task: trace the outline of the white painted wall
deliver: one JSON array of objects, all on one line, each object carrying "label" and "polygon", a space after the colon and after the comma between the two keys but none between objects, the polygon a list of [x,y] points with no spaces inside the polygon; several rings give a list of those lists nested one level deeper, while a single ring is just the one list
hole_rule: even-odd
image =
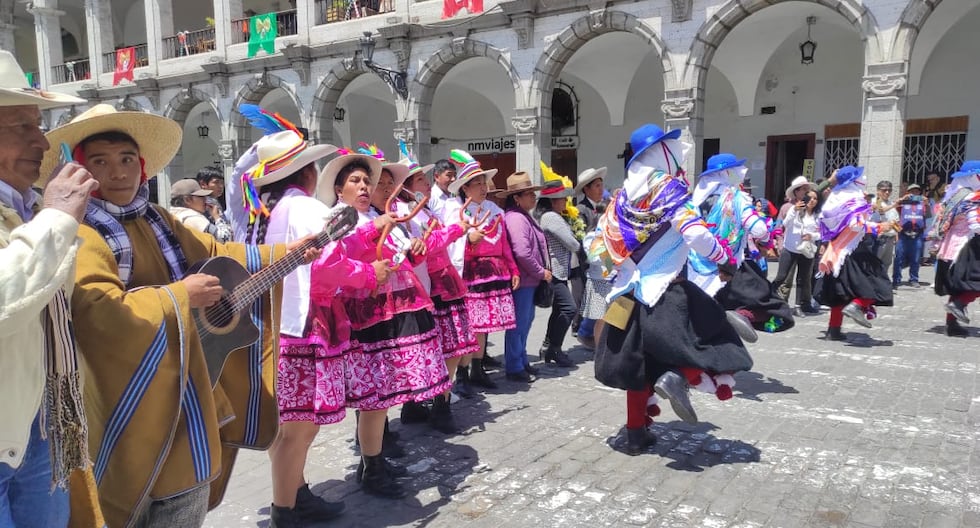
[{"label": "white painted wall", "polygon": [[[217,158],[217,142],[221,140],[221,124],[210,105],[199,102],[188,114],[184,123],[181,149],[184,175],[171,175],[171,180],[175,181],[181,177],[193,177],[199,168],[213,164]],[[209,128],[207,138],[199,138],[198,128],[202,123]]]}]

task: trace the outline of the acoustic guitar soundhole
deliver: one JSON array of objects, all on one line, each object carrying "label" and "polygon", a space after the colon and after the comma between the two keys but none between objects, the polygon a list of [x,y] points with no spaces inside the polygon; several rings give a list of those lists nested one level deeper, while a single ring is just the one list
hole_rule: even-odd
[{"label": "acoustic guitar soundhole", "polygon": [[230,301],[227,297],[223,296],[220,301],[204,310],[205,317],[209,325],[217,329],[224,328],[233,323],[236,315],[233,307]]}]

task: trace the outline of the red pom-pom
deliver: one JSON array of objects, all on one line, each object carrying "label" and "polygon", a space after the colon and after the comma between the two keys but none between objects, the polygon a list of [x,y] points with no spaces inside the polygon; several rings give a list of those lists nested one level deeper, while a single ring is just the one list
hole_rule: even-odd
[{"label": "red pom-pom", "polygon": [[716,391],[716,395],[718,399],[724,401],[732,398],[733,395],[731,387],[728,385],[718,385]]},{"label": "red pom-pom", "polygon": [[661,411],[659,405],[655,404],[647,406],[647,415],[652,418],[660,415]]}]

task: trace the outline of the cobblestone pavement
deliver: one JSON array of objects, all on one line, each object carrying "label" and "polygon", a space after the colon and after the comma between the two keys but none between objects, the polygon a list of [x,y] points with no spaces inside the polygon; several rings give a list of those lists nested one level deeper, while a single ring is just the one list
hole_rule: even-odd
[{"label": "cobblestone pavement", "polygon": [[[395,502],[361,494],[352,477],[357,460],[352,450],[353,418],[322,429],[312,450],[306,473],[314,492],[331,500],[346,500],[347,513],[326,526],[528,527],[645,526],[682,527],[976,527],[980,526],[980,454],[977,450],[980,413],[977,374],[980,330],[974,325],[969,339],[945,337],[941,301],[927,288],[901,287],[894,308],[882,308],[872,330],[845,321],[848,343],[822,341],[827,314],[804,318],[788,333],[764,335],[751,347],[756,369],[736,376],[735,398],[724,403],[699,392],[691,395],[702,422],[694,427],[678,421],[667,406],[653,428],[660,441],[647,453],[633,458],[615,450],[622,443],[625,394],[596,383],[589,354],[579,346],[571,350],[576,368],[542,367],[542,378],[526,390],[496,374],[501,388],[479,399],[455,403],[454,414],[466,433],[449,438],[420,425],[401,425],[392,410],[392,427],[401,432],[409,455],[397,461],[408,466],[413,496]],[[242,452],[223,504],[208,516],[207,527],[267,526],[272,487],[266,453]],[[529,342],[533,361],[548,317],[540,309]],[[491,354],[502,356],[501,333],[492,337]],[[932,268],[923,268],[923,280],[931,281]]]}]

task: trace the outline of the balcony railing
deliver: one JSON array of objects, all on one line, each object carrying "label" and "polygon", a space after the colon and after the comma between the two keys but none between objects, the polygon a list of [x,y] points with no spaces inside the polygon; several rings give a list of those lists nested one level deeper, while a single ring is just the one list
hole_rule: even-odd
[{"label": "balcony railing", "polygon": [[[294,9],[275,13],[277,25],[277,37],[292,35],[298,34],[298,26],[297,11]],[[232,44],[248,43],[250,33],[249,26],[250,18],[232,19]]]},{"label": "balcony railing", "polygon": [[67,62],[63,64],[52,66],[52,80],[51,84],[61,84],[75,82],[90,79],[91,75],[89,58],[85,58]]},{"label": "balcony railing", "polygon": [[317,16],[317,25],[321,25],[336,22],[380,14],[394,11],[394,0],[315,0],[315,5]]},{"label": "balcony railing", "polygon": [[27,83],[33,88],[38,89],[40,88],[40,78],[38,70],[30,70],[25,72],[26,77],[32,82]]},{"label": "balcony railing", "polygon": [[215,29],[212,27],[193,31],[186,31],[163,39],[163,58],[168,59],[197,54],[210,52],[215,50]]},{"label": "balcony railing", "polygon": [[[136,63],[134,64],[134,68],[142,67],[149,65],[147,43],[134,45],[135,49]],[[116,54],[119,49],[124,49],[129,46],[124,47],[103,54],[103,73],[111,73],[115,71],[116,67]]]}]

